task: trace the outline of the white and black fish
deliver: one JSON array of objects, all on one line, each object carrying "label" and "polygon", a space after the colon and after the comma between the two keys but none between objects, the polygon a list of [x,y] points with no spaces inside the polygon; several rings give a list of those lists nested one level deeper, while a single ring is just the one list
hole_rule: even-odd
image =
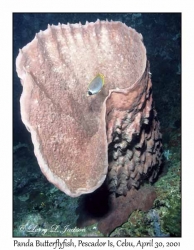
[{"label": "white and black fish", "polygon": [[87,95],[87,96],[94,95],[100,92],[104,85],[104,75],[100,74],[98,74],[90,83],[88,86]]}]

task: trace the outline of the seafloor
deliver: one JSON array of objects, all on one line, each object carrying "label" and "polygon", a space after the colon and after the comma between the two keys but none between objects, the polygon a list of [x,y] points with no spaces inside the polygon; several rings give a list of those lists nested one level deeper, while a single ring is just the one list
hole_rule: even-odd
[{"label": "seafloor", "polygon": [[[128,221],[113,231],[109,236],[116,237],[143,237],[147,236],[156,237],[181,237],[181,15],[177,13],[159,14],[138,13],[110,14],[86,13],[88,14],[13,14],[13,40],[14,62],[18,52],[19,48],[21,48],[33,39],[35,34],[41,29],[43,30],[47,28],[47,24],[68,23],[75,23],[80,21],[84,24],[86,20],[95,22],[97,18],[103,20],[107,19],[121,21],[134,28],[143,35],[145,45],[147,49],[147,56],[151,66],[154,104],[157,110],[163,136],[164,157],[163,166],[157,181],[153,185],[157,193],[157,197],[151,210],[147,212],[135,211],[129,216]],[[85,228],[80,229],[76,228],[77,215],[76,210],[78,206],[80,198],[71,198],[60,191],[47,181],[41,172],[33,152],[33,147],[30,139],[30,135],[21,121],[19,105],[19,100],[22,90],[21,85],[15,71],[15,66],[14,64],[13,103],[14,134],[13,143],[13,236],[25,236],[29,237],[42,236],[103,236],[98,230],[96,224]]]}]

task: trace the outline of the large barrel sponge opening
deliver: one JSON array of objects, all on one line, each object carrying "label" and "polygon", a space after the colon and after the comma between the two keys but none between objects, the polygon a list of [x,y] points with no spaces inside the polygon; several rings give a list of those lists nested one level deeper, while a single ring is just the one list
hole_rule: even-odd
[{"label": "large barrel sponge opening", "polygon": [[[102,185],[108,172],[110,176],[108,177],[110,189],[122,193],[129,187],[138,181],[140,177],[136,177],[141,171],[139,166],[136,170],[134,179],[130,177],[134,167],[130,161],[130,152],[131,142],[129,138],[143,121],[158,131],[158,126],[149,121],[150,113],[152,109],[151,81],[148,76],[149,67],[147,63],[146,50],[142,41],[142,36],[133,29],[120,22],[98,21],[94,23],[59,25],[49,25],[47,30],[39,32],[31,42],[21,49],[16,60],[16,66],[17,72],[23,86],[23,90],[20,101],[22,121],[30,132],[34,146],[34,151],[41,169],[46,178],[64,192],[73,197],[92,192]],[[98,74],[103,74],[105,79],[105,85],[97,95],[87,96],[88,83]],[[118,136],[118,142],[126,144],[126,149],[118,156],[126,155],[125,164],[120,164],[121,159],[115,155],[120,152],[111,149],[112,155],[108,157],[108,145],[114,146]],[[150,155],[146,155],[142,162],[152,161],[153,149]],[[124,184],[120,185],[123,181],[119,184],[118,179],[126,170]],[[139,157],[144,154],[148,146],[144,146],[143,150],[139,150]],[[149,137],[150,129],[147,134],[143,132],[142,138]],[[137,127],[130,125],[134,120]],[[122,127],[125,130],[121,138]],[[156,136],[158,141],[161,136]],[[123,167],[123,171],[118,170]]]}]

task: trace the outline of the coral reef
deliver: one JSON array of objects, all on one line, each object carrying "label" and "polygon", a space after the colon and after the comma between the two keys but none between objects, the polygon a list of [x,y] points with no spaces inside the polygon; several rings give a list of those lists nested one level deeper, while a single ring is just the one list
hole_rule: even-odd
[{"label": "coral reef", "polygon": [[[32,152],[25,152],[26,148],[23,147],[19,150],[23,150],[25,154],[21,154],[18,150],[14,155],[14,207],[13,205],[14,212],[13,216],[14,220],[13,231],[13,236],[24,236],[28,237],[43,236],[65,236],[72,235],[72,232],[66,230],[64,233],[65,227],[76,228],[76,219],[77,219],[75,211],[77,206],[77,200],[66,195],[51,184],[46,179],[40,172],[36,160],[32,161]],[[81,230],[75,233],[80,234],[86,232],[86,230]]]},{"label": "coral reef", "polygon": [[[180,151],[180,147],[175,147],[172,154],[170,160],[165,162],[164,171],[161,177],[154,185],[156,189],[157,197],[154,203],[154,207],[158,212],[160,219],[161,228],[164,233],[174,237],[181,237],[181,174]],[[178,133],[176,137],[179,137]]]},{"label": "coral reef", "polygon": [[164,162],[163,172],[159,176],[159,180],[152,185],[156,193],[157,198],[154,202],[152,209],[148,212],[144,212],[137,210],[132,213],[129,217],[127,222],[116,228],[109,236],[116,237],[177,237],[181,237],[181,198],[180,187],[181,183],[180,158],[180,146],[179,133],[172,132],[168,134],[171,142],[172,139],[177,141],[178,145],[174,146],[167,150],[165,147],[165,151],[172,151],[171,156],[167,161],[167,158]]}]

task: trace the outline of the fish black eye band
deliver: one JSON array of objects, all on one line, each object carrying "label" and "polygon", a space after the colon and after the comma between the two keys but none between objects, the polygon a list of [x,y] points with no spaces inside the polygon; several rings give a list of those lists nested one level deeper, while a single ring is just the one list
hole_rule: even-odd
[{"label": "fish black eye band", "polygon": [[88,96],[93,95],[93,93],[88,90],[87,95]]}]

